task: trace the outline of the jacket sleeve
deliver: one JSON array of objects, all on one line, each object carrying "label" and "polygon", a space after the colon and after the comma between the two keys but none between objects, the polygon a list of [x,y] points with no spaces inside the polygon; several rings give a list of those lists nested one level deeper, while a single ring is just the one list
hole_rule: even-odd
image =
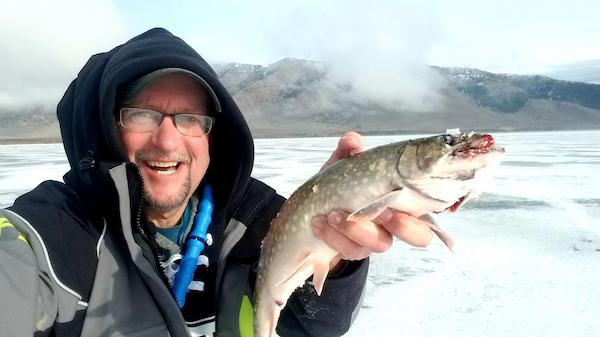
[{"label": "jacket sleeve", "polygon": [[[349,262],[335,275],[329,275],[325,283],[321,296],[317,295],[310,280],[302,287],[296,290],[289,299],[281,314],[277,328],[277,333],[283,337],[299,337],[340,336],[347,332],[355,317],[361,304],[368,271],[368,259],[360,261]],[[251,228],[256,239],[250,240],[260,242],[266,233],[271,221],[278,213],[285,199],[278,195],[266,199],[270,200],[253,219]],[[264,196],[257,198],[265,201]]]},{"label": "jacket sleeve", "polygon": [[17,229],[8,213],[0,209],[0,321],[0,336],[34,336],[44,336],[48,329],[53,323],[55,316],[49,313],[56,312],[56,304],[54,300],[53,292],[50,288],[50,282],[44,282],[44,278],[40,273],[36,257],[30,245],[31,238]]}]

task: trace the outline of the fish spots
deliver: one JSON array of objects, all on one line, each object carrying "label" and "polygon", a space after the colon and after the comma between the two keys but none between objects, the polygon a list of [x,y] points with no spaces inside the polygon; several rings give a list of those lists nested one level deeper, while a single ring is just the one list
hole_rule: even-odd
[{"label": "fish spots", "polygon": [[378,174],[383,176],[384,175],[387,173],[386,161],[385,159],[381,159],[377,161],[377,172]]}]

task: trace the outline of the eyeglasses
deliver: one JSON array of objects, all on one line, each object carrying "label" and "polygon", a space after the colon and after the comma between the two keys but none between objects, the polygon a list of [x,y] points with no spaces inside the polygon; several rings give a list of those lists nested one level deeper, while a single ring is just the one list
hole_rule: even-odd
[{"label": "eyeglasses", "polygon": [[183,135],[197,137],[205,135],[209,133],[214,123],[214,118],[206,115],[183,113],[185,114],[170,114],[142,108],[122,108],[120,111],[120,125],[127,129],[137,132],[149,132],[159,127],[165,117],[171,118],[177,130]]}]

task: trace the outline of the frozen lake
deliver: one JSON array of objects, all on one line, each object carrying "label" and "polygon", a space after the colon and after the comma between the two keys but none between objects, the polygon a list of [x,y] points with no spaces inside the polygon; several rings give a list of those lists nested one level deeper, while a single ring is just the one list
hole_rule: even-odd
[{"label": "frozen lake", "polygon": [[[506,148],[507,155],[495,178],[493,186],[477,200],[468,204],[457,213],[437,215],[437,220],[456,240],[455,253],[450,253],[438,240],[426,249],[412,248],[402,243],[396,243],[388,253],[373,256],[363,308],[348,336],[597,336],[600,332],[600,147],[600,131],[580,132],[500,133],[494,135],[498,143]],[[336,139],[288,139],[279,141],[258,140],[256,175],[288,194],[312,173],[316,172],[335,144]],[[367,147],[408,137],[366,137]]]},{"label": "frozen lake", "polygon": [[[388,253],[373,256],[363,308],[347,336],[594,336],[600,335],[600,141],[600,131],[579,131],[575,132],[495,133],[496,142],[505,147],[507,154],[491,187],[478,199],[466,205],[458,213],[436,215],[438,222],[455,239],[455,253],[450,253],[436,238],[429,248],[419,249],[397,242]],[[253,175],[271,185],[286,196],[318,170],[335,146],[338,138],[303,138],[299,139],[261,139],[256,141],[256,161]],[[61,144],[44,145],[0,145],[0,207],[9,206],[14,198],[46,179],[60,180],[68,167]],[[366,147],[414,137],[410,136],[365,136]]]}]

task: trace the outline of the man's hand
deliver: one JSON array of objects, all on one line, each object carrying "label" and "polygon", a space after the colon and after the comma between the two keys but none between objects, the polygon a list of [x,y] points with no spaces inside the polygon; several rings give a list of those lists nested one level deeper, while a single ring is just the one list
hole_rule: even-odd
[{"label": "man's hand", "polygon": [[[350,213],[340,210],[335,210],[326,215],[317,215],[312,220],[313,233],[318,238],[322,240],[335,250],[340,253],[339,258],[332,261],[332,269],[341,259],[348,260],[358,260],[363,259],[375,252],[380,253],[386,251],[392,246],[393,236],[413,246],[426,247],[432,240],[432,231],[428,223],[433,220],[428,216],[417,218],[404,213],[387,209],[372,221],[358,223],[345,220]],[[322,169],[341,159],[357,154],[362,150],[362,137],[357,132],[347,132],[339,140],[337,149],[333,153]]]}]

